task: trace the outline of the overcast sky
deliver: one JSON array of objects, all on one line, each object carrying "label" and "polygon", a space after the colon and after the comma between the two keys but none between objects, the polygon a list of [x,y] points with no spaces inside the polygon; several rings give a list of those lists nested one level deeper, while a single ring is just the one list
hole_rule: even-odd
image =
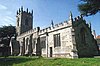
[{"label": "overcast sky", "polygon": [[[74,17],[79,16],[80,14],[78,10],[78,7],[77,6],[80,2],[80,0],[0,0],[0,26],[7,25],[11,25],[9,24],[16,25],[16,11],[22,6],[23,6],[25,11],[28,7],[30,12],[33,8],[34,13],[33,15],[34,27],[40,26],[40,27],[44,28],[50,26],[51,22],[52,19],[54,22],[54,24],[60,23],[66,20],[68,20],[70,10],[71,12],[72,10],[73,16]],[[99,35],[100,35],[100,13],[97,14],[93,16],[85,17],[85,18],[88,24],[88,22],[91,22],[92,26],[92,29],[96,30],[96,34]]]}]

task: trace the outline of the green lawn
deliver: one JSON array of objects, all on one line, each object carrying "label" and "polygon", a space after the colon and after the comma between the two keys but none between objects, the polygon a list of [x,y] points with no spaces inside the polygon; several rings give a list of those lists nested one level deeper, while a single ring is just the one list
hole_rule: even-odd
[{"label": "green lawn", "polygon": [[45,58],[41,58],[29,57],[8,57],[5,61],[1,56],[0,59],[0,66],[100,66],[100,58],[85,58],[73,59],[59,58],[47,58],[49,59]]}]

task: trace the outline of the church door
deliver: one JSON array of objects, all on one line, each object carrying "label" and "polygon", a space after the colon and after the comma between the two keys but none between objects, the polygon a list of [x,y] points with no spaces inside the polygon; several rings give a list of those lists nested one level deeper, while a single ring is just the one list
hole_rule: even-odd
[{"label": "church door", "polygon": [[50,47],[50,57],[52,57],[52,47]]}]

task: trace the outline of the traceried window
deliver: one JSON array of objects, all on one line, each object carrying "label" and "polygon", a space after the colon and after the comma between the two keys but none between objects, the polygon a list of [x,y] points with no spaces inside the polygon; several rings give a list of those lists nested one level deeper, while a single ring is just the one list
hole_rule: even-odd
[{"label": "traceried window", "polygon": [[58,47],[61,46],[60,37],[60,32],[59,34],[55,34],[54,37],[54,47]]},{"label": "traceried window", "polygon": [[46,48],[46,41],[41,41],[41,46],[42,48]]},{"label": "traceried window", "polygon": [[46,37],[41,37],[40,40],[41,48],[46,48]]},{"label": "traceried window", "polygon": [[86,42],[85,35],[86,37],[86,32],[84,28],[81,28],[80,35],[81,33],[81,42],[85,44]]}]

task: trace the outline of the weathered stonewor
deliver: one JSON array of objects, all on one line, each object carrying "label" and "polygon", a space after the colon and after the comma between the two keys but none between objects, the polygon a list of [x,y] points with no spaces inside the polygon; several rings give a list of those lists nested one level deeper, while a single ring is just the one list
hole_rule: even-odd
[{"label": "weathered stonewor", "polygon": [[[88,57],[92,57],[97,54],[98,54],[98,49],[95,41],[91,32],[91,28],[90,25],[86,24],[86,22],[83,18],[82,16],[79,16],[74,19],[73,18],[71,11],[70,13],[69,20],[67,21],[62,22],[58,24],[53,25],[53,20],[51,26],[43,29],[40,29],[40,27],[35,27],[37,28],[32,29],[33,19],[33,10],[32,13],[28,12],[28,8],[27,11],[23,11],[23,8],[21,8],[17,13],[17,23],[16,27],[17,37],[16,41],[19,43],[20,46],[19,49],[20,47],[19,51],[20,49],[19,55],[34,55],[46,57],[57,57],[62,58],[60,57],[69,58]],[[13,46],[12,49],[14,49]]]}]

